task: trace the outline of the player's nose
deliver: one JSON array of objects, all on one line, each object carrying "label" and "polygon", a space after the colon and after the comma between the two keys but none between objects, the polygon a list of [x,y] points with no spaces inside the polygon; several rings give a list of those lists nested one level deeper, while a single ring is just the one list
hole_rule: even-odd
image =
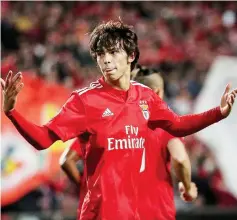
[{"label": "player's nose", "polygon": [[110,53],[105,53],[104,58],[104,64],[112,63],[111,62],[112,57]]}]

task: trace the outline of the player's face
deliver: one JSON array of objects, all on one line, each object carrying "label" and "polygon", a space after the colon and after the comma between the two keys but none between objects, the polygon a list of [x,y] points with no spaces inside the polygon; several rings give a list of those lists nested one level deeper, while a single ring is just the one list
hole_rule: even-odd
[{"label": "player's face", "polygon": [[128,56],[125,50],[124,50],[120,47],[116,47],[109,50],[105,49],[105,48],[101,51],[97,53],[97,63],[103,75],[107,80],[112,82],[113,81],[119,80],[120,78],[126,74],[130,79],[131,69],[131,62],[134,60],[132,56]]}]

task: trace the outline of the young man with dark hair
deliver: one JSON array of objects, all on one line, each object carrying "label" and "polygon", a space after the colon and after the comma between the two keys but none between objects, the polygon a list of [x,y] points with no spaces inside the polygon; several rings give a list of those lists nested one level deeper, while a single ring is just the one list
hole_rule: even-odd
[{"label": "young man with dark hair", "polygon": [[[145,193],[151,202],[143,205],[144,217],[150,219],[161,219],[168,220],[175,219],[175,207],[174,202],[173,187],[171,179],[171,166],[180,182],[179,184],[180,196],[183,201],[190,202],[196,199],[197,195],[197,188],[195,184],[191,182],[191,168],[190,161],[188,156],[182,139],[173,136],[161,129],[156,129],[153,135],[149,139],[149,148],[146,148],[146,153],[147,163],[149,166],[145,171],[146,175],[144,180],[148,182],[144,184],[149,186],[149,191],[147,188]],[[79,180],[79,172],[77,168],[77,163],[82,156],[81,148],[83,147],[84,142],[77,139],[62,156],[61,165],[66,174],[80,189],[79,205],[78,210],[79,214],[81,210],[81,205],[84,199],[86,188],[84,176]],[[164,83],[162,78],[158,73],[151,69],[137,65],[135,69],[132,72],[135,81],[140,82],[149,87],[162,99],[164,95]],[[147,208],[147,204],[151,204],[153,205]],[[149,214],[145,212],[149,209]]]},{"label": "young man with dark hair", "polygon": [[120,21],[116,22],[112,21],[97,26],[91,35],[90,48],[92,55],[96,60],[103,76],[98,81],[91,83],[89,87],[74,92],[56,116],[45,125],[39,126],[28,121],[14,108],[18,94],[23,87],[22,74],[18,72],[14,77],[11,71],[5,81],[1,79],[4,98],[3,110],[24,138],[38,150],[46,149],[58,140],[66,141],[85,133],[89,133],[89,144],[84,151],[88,190],[83,203],[80,219],[95,219],[99,216],[103,219],[139,219],[139,214],[137,210],[139,200],[136,193],[136,179],[146,169],[145,152],[150,129],[162,128],[175,136],[185,136],[196,132],[227,117],[231,110],[237,90],[230,92],[228,86],[223,96],[219,106],[201,114],[183,116],[179,116],[172,112],[162,100],[150,89],[136,82],[130,82],[130,75],[139,53],[136,34],[131,28]]}]

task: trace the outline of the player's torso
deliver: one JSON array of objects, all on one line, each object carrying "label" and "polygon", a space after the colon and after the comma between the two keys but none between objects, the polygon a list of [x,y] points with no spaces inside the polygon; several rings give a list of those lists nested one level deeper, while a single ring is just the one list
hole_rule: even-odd
[{"label": "player's torso", "polygon": [[[139,90],[139,88],[133,88],[126,101],[122,96],[120,98],[118,93],[114,94],[108,93],[102,89],[100,93],[88,95],[85,100],[87,104],[86,109],[88,120],[88,130],[91,134],[90,143],[86,151],[86,164],[88,179],[88,186],[91,191],[88,197],[88,207],[90,199],[100,200],[103,204],[103,215],[106,215],[104,219],[110,219],[113,215],[113,219],[128,219],[135,219],[134,215],[137,197],[136,191],[138,175],[145,170],[145,157],[143,156],[147,143],[147,139],[148,131],[147,122],[149,118],[149,95]],[[92,209],[96,209],[95,205]]]}]

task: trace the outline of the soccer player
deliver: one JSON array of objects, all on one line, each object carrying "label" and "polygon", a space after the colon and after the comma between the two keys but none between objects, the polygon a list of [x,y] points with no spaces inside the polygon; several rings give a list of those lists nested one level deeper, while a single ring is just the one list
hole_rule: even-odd
[{"label": "soccer player", "polygon": [[[180,195],[181,199],[187,202],[192,201],[197,198],[197,189],[195,184],[191,182],[191,167],[189,158],[187,154],[182,140],[173,136],[161,129],[156,129],[154,136],[153,134],[154,139],[152,139],[150,148],[146,150],[147,155],[146,157],[150,166],[151,170],[152,171],[148,172],[150,176],[146,176],[146,180],[150,181],[154,178],[153,187],[149,186],[152,195],[148,197],[153,198],[152,205],[149,209],[154,211],[149,211],[149,218],[154,219],[175,219],[175,210],[172,183],[170,173],[170,164],[172,158],[172,164],[176,175],[180,181],[179,185]],[[72,179],[78,187],[80,184],[80,191],[85,192],[86,188],[84,181],[82,183],[78,181],[79,172],[77,168],[77,162],[82,157],[81,148],[83,148],[79,139],[77,139],[70,148],[69,151],[65,151],[62,156],[62,162],[61,166],[71,180]],[[157,73],[147,68],[143,67],[137,65],[136,69],[132,72],[134,75],[134,80],[140,82],[149,87],[161,98],[163,99],[164,91],[164,83],[162,77]],[[83,201],[85,193],[80,194],[78,213],[80,213],[81,207],[81,201]],[[167,184],[159,184],[164,182]],[[145,215],[147,217],[146,212]]]},{"label": "soccer player", "polygon": [[[173,190],[171,175],[171,166],[174,170],[174,172],[179,181],[180,198],[186,202],[191,202],[197,198],[197,188],[195,183],[191,182],[191,167],[189,158],[182,140],[173,136],[161,129],[156,129],[151,136],[149,140],[149,147],[146,148],[146,157],[148,166],[146,171],[148,176],[145,176],[145,183],[144,185],[148,185],[146,181],[149,181],[149,187],[146,191],[144,200],[149,200],[143,208],[143,216],[147,217],[148,215],[147,210],[149,210],[149,219],[171,220],[175,220],[175,208]],[[140,66],[136,72],[135,81],[139,82],[149,87],[162,99],[164,95],[164,82],[160,74],[153,70]]]},{"label": "soccer player", "polygon": [[[91,83],[89,87],[74,92],[56,116],[43,126],[35,125],[24,118],[15,108],[17,95],[23,87],[22,74],[18,72],[14,77],[11,71],[5,81],[1,80],[4,98],[3,108],[5,113],[26,140],[37,149],[41,150],[49,147],[57,140],[65,141],[77,137],[82,134],[89,133],[90,146],[85,148],[85,166],[87,178],[87,192],[81,210],[80,219],[96,219],[99,208],[101,219],[138,219],[137,204],[138,200],[136,192],[136,177],[146,169],[144,157],[150,129],[162,128],[175,136],[185,136],[196,132],[227,117],[231,110],[236,95],[237,89],[231,92],[228,85],[219,106],[201,114],[182,116],[176,115],[152,90],[136,82],[130,82],[130,75],[139,57],[139,52],[136,33],[128,26],[119,21],[111,21],[97,26],[91,34],[90,43],[90,52],[96,61],[103,75],[98,81]],[[100,200],[101,204],[96,202]]]}]

